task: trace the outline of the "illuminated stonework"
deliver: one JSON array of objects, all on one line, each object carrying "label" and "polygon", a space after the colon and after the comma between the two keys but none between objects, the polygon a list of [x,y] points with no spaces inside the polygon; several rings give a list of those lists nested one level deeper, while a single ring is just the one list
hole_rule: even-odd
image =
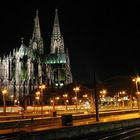
[{"label": "illuminated stonework", "polygon": [[63,38],[61,34],[60,29],[58,16],[57,9],[55,12],[55,16],[53,30],[51,40],[51,45],[50,52],[49,54],[45,52],[44,51],[44,45],[43,40],[41,36],[40,26],[38,12],[37,10],[36,15],[34,21],[34,25],[32,37],[30,40],[29,45],[26,46],[23,42],[22,38],[21,45],[19,48],[14,49],[12,53],[10,51],[9,55],[1,57],[0,60],[0,86],[3,87],[7,87],[7,88],[9,92],[9,98],[14,92],[14,96],[17,98],[21,98],[26,95],[30,94],[32,90],[33,90],[41,84],[46,84],[51,87],[57,88],[61,88],[64,85],[68,85],[66,84],[72,83],[72,77],[69,58],[68,49],[65,52]]}]

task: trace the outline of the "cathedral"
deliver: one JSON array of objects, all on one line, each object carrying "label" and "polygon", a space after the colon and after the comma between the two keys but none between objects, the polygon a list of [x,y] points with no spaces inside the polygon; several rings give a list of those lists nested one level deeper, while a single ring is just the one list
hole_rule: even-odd
[{"label": "cathedral", "polygon": [[15,49],[7,55],[3,55],[0,59],[0,87],[1,89],[6,88],[8,91],[8,97],[12,96],[13,95],[15,99],[19,99],[29,94],[40,85],[43,84],[47,85],[48,89],[49,87],[56,88],[60,88],[67,84],[72,83],[72,76],[70,64],[70,60],[68,51],[69,50],[64,48],[64,42],[62,34],[61,34],[59,22],[57,8],[55,11],[55,15],[53,28],[52,33],[50,47],[50,52],[46,53],[44,49],[45,48],[41,34],[40,24],[39,19],[39,14],[37,9],[36,14],[36,15],[34,19],[34,26],[32,36],[30,40],[28,45],[25,45],[23,41],[23,37],[21,40],[21,45]]}]

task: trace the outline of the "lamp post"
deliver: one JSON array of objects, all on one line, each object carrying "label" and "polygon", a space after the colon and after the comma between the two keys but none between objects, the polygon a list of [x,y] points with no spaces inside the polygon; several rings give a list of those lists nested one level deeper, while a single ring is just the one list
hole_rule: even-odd
[{"label": "lamp post", "polygon": [[103,105],[104,100],[105,102],[105,97],[107,93],[108,92],[104,89],[100,91],[100,99],[102,107]]},{"label": "lamp post", "polygon": [[17,99],[15,99],[14,102],[14,106],[17,105]]},{"label": "lamp post", "polygon": [[99,112],[98,101],[98,97],[96,89],[97,91],[96,87],[96,83],[97,85],[96,80],[96,75],[94,71],[93,80],[93,89],[94,93],[93,91],[94,94],[95,102],[96,116],[96,121],[99,121]]},{"label": "lamp post", "polygon": [[3,113],[5,117],[6,114],[6,98],[7,90],[5,88],[3,91],[2,89],[3,101]]},{"label": "lamp post", "polygon": [[[39,104],[40,96],[40,91],[37,91],[35,94],[35,100],[38,102],[36,103],[38,107]],[[37,106],[37,110],[38,112],[38,108]]]},{"label": "lamp post", "polygon": [[44,102],[43,98],[44,94],[43,96],[43,90],[47,87],[44,85],[40,85],[39,87],[41,91],[41,114],[43,114],[43,106]]},{"label": "lamp post", "polygon": [[118,93],[118,97],[120,97],[121,95],[122,106],[124,109],[125,106],[124,101],[124,97],[126,93],[125,91],[121,91]]},{"label": "lamp post", "polygon": [[67,105],[69,101],[67,98],[68,98],[68,94],[65,93],[63,96],[65,101],[65,111],[67,111]]},{"label": "lamp post", "polygon": [[12,95],[10,96],[11,100],[11,111],[12,113],[12,109],[13,103],[14,95]]},{"label": "lamp post", "polygon": [[53,107],[53,111],[55,111],[55,100],[53,96],[53,99],[50,100],[50,104],[51,103]]},{"label": "lamp post", "polygon": [[54,99],[54,104],[55,102],[58,106],[60,99],[59,95],[58,97],[57,95]]},{"label": "lamp post", "polygon": [[138,76],[135,78],[131,80],[134,82],[135,82],[136,88],[136,94],[138,98],[138,109],[140,112],[140,94],[139,90],[138,83],[140,83],[140,77]]},{"label": "lamp post", "polygon": [[74,88],[73,89],[76,95],[76,111],[78,108],[78,98],[77,93],[78,93],[80,89],[81,88],[77,86]]}]

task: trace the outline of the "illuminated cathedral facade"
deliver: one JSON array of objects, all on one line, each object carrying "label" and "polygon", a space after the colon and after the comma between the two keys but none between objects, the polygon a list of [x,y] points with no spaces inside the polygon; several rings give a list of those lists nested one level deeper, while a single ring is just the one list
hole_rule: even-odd
[{"label": "illuminated cathedral facade", "polygon": [[28,45],[25,45],[22,38],[21,44],[22,45],[16,48],[11,52],[7,55],[3,55],[0,59],[0,87],[3,88],[7,88],[9,95],[9,96],[14,95],[15,98],[21,98],[26,95],[30,94],[35,88],[42,84],[46,84],[48,87],[59,88],[60,88],[67,84],[72,83],[72,76],[70,64],[70,60],[68,51],[69,50],[64,48],[64,42],[62,34],[61,35],[57,9],[55,12],[54,24],[51,39],[50,50],[49,54],[44,51],[44,47],[43,39],[41,35],[40,25],[38,11],[36,11],[36,15],[34,19],[34,25],[32,37],[30,40]]}]

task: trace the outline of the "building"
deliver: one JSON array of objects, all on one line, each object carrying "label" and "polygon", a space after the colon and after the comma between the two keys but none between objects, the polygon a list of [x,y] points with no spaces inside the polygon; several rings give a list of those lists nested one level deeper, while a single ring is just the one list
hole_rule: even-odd
[{"label": "building", "polygon": [[51,39],[50,49],[50,53],[45,52],[44,49],[45,45],[44,47],[43,39],[41,35],[40,25],[38,11],[37,9],[36,14],[34,21],[34,25],[32,37],[30,40],[28,45],[25,45],[23,41],[23,37],[21,40],[21,46],[16,48],[11,52],[7,55],[3,55],[0,59],[0,87],[2,88],[6,88],[8,89],[9,97],[14,94],[14,98],[21,98],[25,96],[25,95],[29,95],[32,91],[40,85],[42,84],[46,84],[49,86],[47,87],[59,88],[70,83],[72,83],[72,77],[70,65],[70,61],[68,51],[69,50],[64,48],[64,42],[62,34],[61,34],[59,22],[57,8],[55,12],[54,24]]}]

